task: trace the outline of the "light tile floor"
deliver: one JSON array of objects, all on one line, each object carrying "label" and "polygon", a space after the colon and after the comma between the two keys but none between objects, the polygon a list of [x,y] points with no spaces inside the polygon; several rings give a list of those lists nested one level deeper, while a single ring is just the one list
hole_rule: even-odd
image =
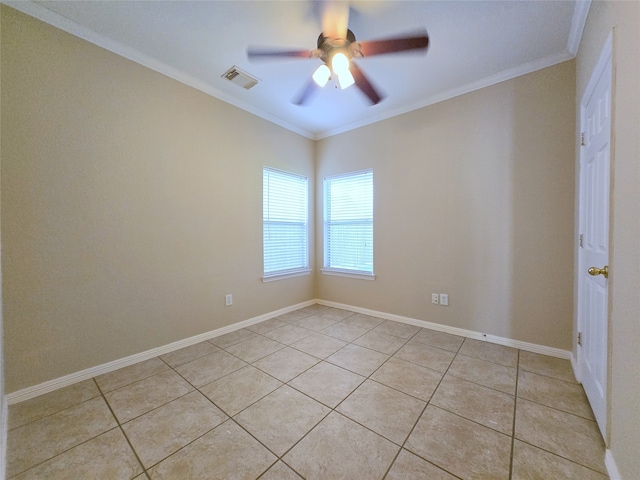
[{"label": "light tile floor", "polygon": [[313,305],[244,329],[91,379],[9,407],[8,479],[298,479],[555,479],[605,479],[604,445],[581,386],[575,381],[568,361],[319,305]]}]

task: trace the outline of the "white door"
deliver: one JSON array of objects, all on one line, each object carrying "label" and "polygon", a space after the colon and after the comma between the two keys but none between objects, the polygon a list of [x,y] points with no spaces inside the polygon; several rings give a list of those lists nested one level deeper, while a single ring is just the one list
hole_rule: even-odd
[{"label": "white door", "polygon": [[579,336],[578,357],[580,378],[603,436],[606,437],[607,356],[608,352],[608,271],[609,249],[609,211],[611,128],[611,51],[598,65],[583,99],[581,130],[583,134],[580,163],[580,215],[579,294],[578,308]]}]

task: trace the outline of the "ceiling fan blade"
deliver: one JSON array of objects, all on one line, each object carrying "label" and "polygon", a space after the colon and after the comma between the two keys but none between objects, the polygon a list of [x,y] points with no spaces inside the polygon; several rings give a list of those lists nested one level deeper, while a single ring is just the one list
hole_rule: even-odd
[{"label": "ceiling fan blade", "polygon": [[300,95],[293,103],[296,105],[302,106],[308,104],[308,103],[315,92],[321,88],[311,78]]},{"label": "ceiling fan blade", "polygon": [[379,40],[367,41],[363,41],[359,42],[359,50],[363,57],[413,50],[427,50],[429,43],[429,38],[426,31],[418,35],[392,38]]},{"label": "ceiling fan blade", "polygon": [[351,61],[350,66],[350,70],[354,78],[355,84],[368,98],[374,106],[382,100],[383,96],[379,93],[376,90],[366,77],[362,71],[357,67],[353,61]]},{"label": "ceiling fan blade", "polygon": [[250,47],[247,51],[247,55],[249,59],[287,58],[313,58],[316,54],[316,50],[295,50],[273,49],[268,49],[254,48]]},{"label": "ceiling fan blade", "polygon": [[332,0],[326,0],[322,6],[322,34],[326,37],[333,39],[346,39],[349,19],[349,6],[348,2]]}]

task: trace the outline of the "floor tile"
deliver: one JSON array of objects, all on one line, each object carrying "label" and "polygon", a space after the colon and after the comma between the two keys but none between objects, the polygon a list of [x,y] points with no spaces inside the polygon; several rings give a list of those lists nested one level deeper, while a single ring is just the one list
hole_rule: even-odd
[{"label": "floor tile", "polygon": [[293,323],[307,316],[311,315],[311,313],[304,312],[300,310],[296,310],[278,316],[277,319],[286,323]]},{"label": "floor tile", "polygon": [[207,340],[211,343],[221,348],[225,349],[231,346],[258,336],[256,333],[248,329],[241,329]]},{"label": "floor tile", "polygon": [[580,384],[572,383],[557,379],[520,370],[517,389],[519,397],[523,398],[592,420],[596,420],[589,404],[583,388]]},{"label": "floor tile", "polygon": [[360,327],[365,329],[370,330],[385,322],[385,320],[381,318],[364,314],[360,314],[358,313],[343,320],[342,323],[348,325]]},{"label": "floor tile", "polygon": [[389,356],[357,345],[349,344],[326,359],[329,362],[361,375],[365,376],[369,376],[389,358]]},{"label": "floor tile", "polygon": [[200,358],[188,363],[179,366],[174,369],[195,387],[200,387],[218,379],[226,375],[246,366],[246,363],[224,351],[219,351],[214,353]]},{"label": "floor tile", "polygon": [[93,379],[89,379],[30,399],[16,404],[10,405],[8,410],[9,414],[8,425],[10,430],[34,421],[100,395],[100,393]]},{"label": "floor tile", "polygon": [[381,479],[384,475],[399,449],[398,446],[347,418],[337,413],[332,412],[291,450],[282,459],[308,480],[326,480]]},{"label": "floor tile", "polygon": [[515,397],[495,390],[448,375],[446,375],[438,387],[431,400],[431,404],[470,420],[508,435],[512,435]]},{"label": "floor tile", "polygon": [[272,318],[267,320],[266,320],[251,326],[247,327],[247,329],[257,333],[262,334],[276,329],[283,326],[287,325],[289,324],[276,318]]},{"label": "floor tile", "polygon": [[150,467],[178,450],[228,419],[226,415],[199,392],[194,391],[188,394],[162,406],[123,425],[122,427],[146,469]]},{"label": "floor tile", "polygon": [[452,363],[447,373],[451,375],[501,391],[509,394],[514,395],[516,390],[516,383],[517,369],[458,354]]},{"label": "floor tile", "polygon": [[384,480],[456,480],[456,478],[443,470],[411,453],[406,450],[402,449]]},{"label": "floor tile", "polygon": [[315,315],[321,312],[329,309],[330,307],[324,305],[316,304],[312,304],[312,305],[302,308],[298,310],[299,312],[308,314],[309,315]]},{"label": "floor tile", "polygon": [[230,416],[233,416],[281,386],[281,382],[252,366],[247,366],[232,373],[206,385],[200,388],[200,391]]},{"label": "floor tile", "polygon": [[337,411],[399,445],[404,442],[425,407],[426,403],[371,380],[367,380],[361,385],[344,401],[338,406]]},{"label": "floor tile", "polygon": [[512,480],[543,480],[547,479],[560,480],[605,480],[609,478],[607,475],[602,474],[583,466],[515,439],[514,447]]},{"label": "floor tile", "polygon": [[344,322],[340,322],[326,328],[321,331],[324,334],[347,342],[351,342],[366,333],[367,333],[368,329],[357,326],[348,324]]},{"label": "floor tile", "polygon": [[30,480],[53,479],[63,480],[88,479],[130,479],[142,472],[142,468],[119,428],[114,428],[51,459],[13,478],[12,480]]},{"label": "floor tile", "polygon": [[322,305],[312,305],[59,390],[9,407],[8,470],[11,480],[99,478],[156,479],[211,478],[261,480],[341,479],[508,479],[511,464],[512,479],[605,480],[604,444],[581,386],[576,381],[568,361]]},{"label": "floor tile", "polygon": [[580,464],[602,473],[607,473],[604,463],[605,447],[596,423],[586,419],[542,405],[519,398],[517,398],[515,437],[523,441]]},{"label": "floor tile", "polygon": [[243,411],[234,418],[237,422],[276,454],[281,456],[298,441],[329,413],[330,409],[305,395],[288,386],[284,385]]},{"label": "floor tile", "polygon": [[330,407],[333,408],[343,400],[365,380],[365,377],[326,362],[321,362],[289,382],[289,385]]},{"label": "floor tile", "polygon": [[457,352],[465,339],[459,336],[433,330],[423,328],[409,341],[412,342],[420,343],[440,348],[454,352]]},{"label": "floor tile", "polygon": [[170,366],[175,367],[188,362],[215,352],[219,350],[219,348],[207,341],[205,341],[160,356],[160,358]]},{"label": "floor tile", "polygon": [[105,394],[106,399],[120,423],[124,423],[149,411],[184,395],[193,390],[193,386],[171,370],[147,378]]},{"label": "floor tile", "polygon": [[341,321],[356,314],[352,311],[335,308],[330,307],[317,313],[320,316],[332,320],[337,321]]},{"label": "floor tile", "polygon": [[103,393],[108,392],[170,369],[170,367],[160,359],[156,357],[149,360],[137,363],[96,377],[95,380]]},{"label": "floor tile", "polygon": [[287,382],[314,365],[319,361],[317,358],[289,347],[286,347],[254,363],[254,366],[283,382]]},{"label": "floor tile", "polygon": [[294,325],[308,329],[313,331],[318,332],[338,322],[336,320],[320,316],[312,315],[295,322]]},{"label": "floor tile", "polygon": [[421,366],[395,357],[392,357],[371,376],[373,380],[415,397],[424,401],[428,401],[432,395],[442,378],[442,373]]},{"label": "floor tile", "polygon": [[224,423],[166,459],[148,471],[152,480],[185,479],[203,479],[207,478],[216,479],[250,479],[257,478],[278,459],[256,440],[231,420]]},{"label": "floor tile", "polygon": [[227,348],[226,351],[248,363],[252,363],[268,355],[285,347],[285,345],[283,344],[262,336],[258,336]]},{"label": "floor tile", "polygon": [[398,358],[441,372],[446,372],[455,356],[453,352],[420,344],[406,344],[395,353],[394,357]]},{"label": "floor tile", "polygon": [[319,333],[317,334],[313,334],[291,345],[291,347],[309,354],[321,359],[323,359],[334,353],[346,345],[348,343],[338,339]]},{"label": "floor tile", "polygon": [[260,480],[304,480],[299,475],[281,461],[278,461],[275,465],[270,468],[264,475],[260,477]]},{"label": "floor tile", "polygon": [[355,340],[353,343],[376,351],[390,355],[394,353],[407,342],[406,340],[398,337],[389,335],[372,330]]},{"label": "floor tile", "polygon": [[518,350],[516,349],[484,341],[466,338],[459,352],[464,355],[499,364],[509,367],[515,368],[518,363]]},{"label": "floor tile", "polygon": [[510,437],[433,406],[429,405],[415,427],[404,447],[456,476],[463,478],[485,478],[495,480],[507,480],[509,476],[511,441]]},{"label": "floor tile", "polygon": [[102,433],[117,427],[117,423],[107,405],[102,397],[97,397],[12,430],[8,436],[7,449],[7,477],[11,477],[26,470]]},{"label": "floor tile", "polygon": [[421,330],[421,328],[416,326],[411,325],[393,321],[388,320],[376,327],[374,330],[380,333],[391,335],[402,338],[408,340]]},{"label": "floor tile", "polygon": [[289,345],[306,337],[312,334],[314,331],[294,325],[289,324],[270,331],[264,334],[267,337],[284,344]]},{"label": "floor tile", "polygon": [[521,370],[535,373],[574,383],[577,383],[569,360],[542,355],[530,352],[522,351],[520,354],[519,366]]}]

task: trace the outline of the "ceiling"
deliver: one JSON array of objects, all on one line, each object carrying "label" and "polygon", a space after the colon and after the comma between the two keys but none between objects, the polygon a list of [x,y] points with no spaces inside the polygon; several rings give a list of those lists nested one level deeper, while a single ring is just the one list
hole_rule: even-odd
[{"label": "ceiling", "polygon": [[[292,103],[321,61],[317,59],[296,59],[248,61],[247,47],[267,46],[314,50],[320,32],[323,3],[304,0],[290,1],[81,1],[21,1],[1,0],[6,4],[229,103],[310,138],[322,138],[413,110],[575,57],[591,0],[445,1],[349,1],[349,27],[359,40],[371,40],[396,36],[426,28],[431,39],[427,53],[403,53],[358,59],[358,65],[385,97],[379,104],[372,106],[357,88],[341,90],[330,83],[313,97],[307,106],[297,106]],[[249,91],[223,78],[223,74],[234,65],[261,81]]]}]

